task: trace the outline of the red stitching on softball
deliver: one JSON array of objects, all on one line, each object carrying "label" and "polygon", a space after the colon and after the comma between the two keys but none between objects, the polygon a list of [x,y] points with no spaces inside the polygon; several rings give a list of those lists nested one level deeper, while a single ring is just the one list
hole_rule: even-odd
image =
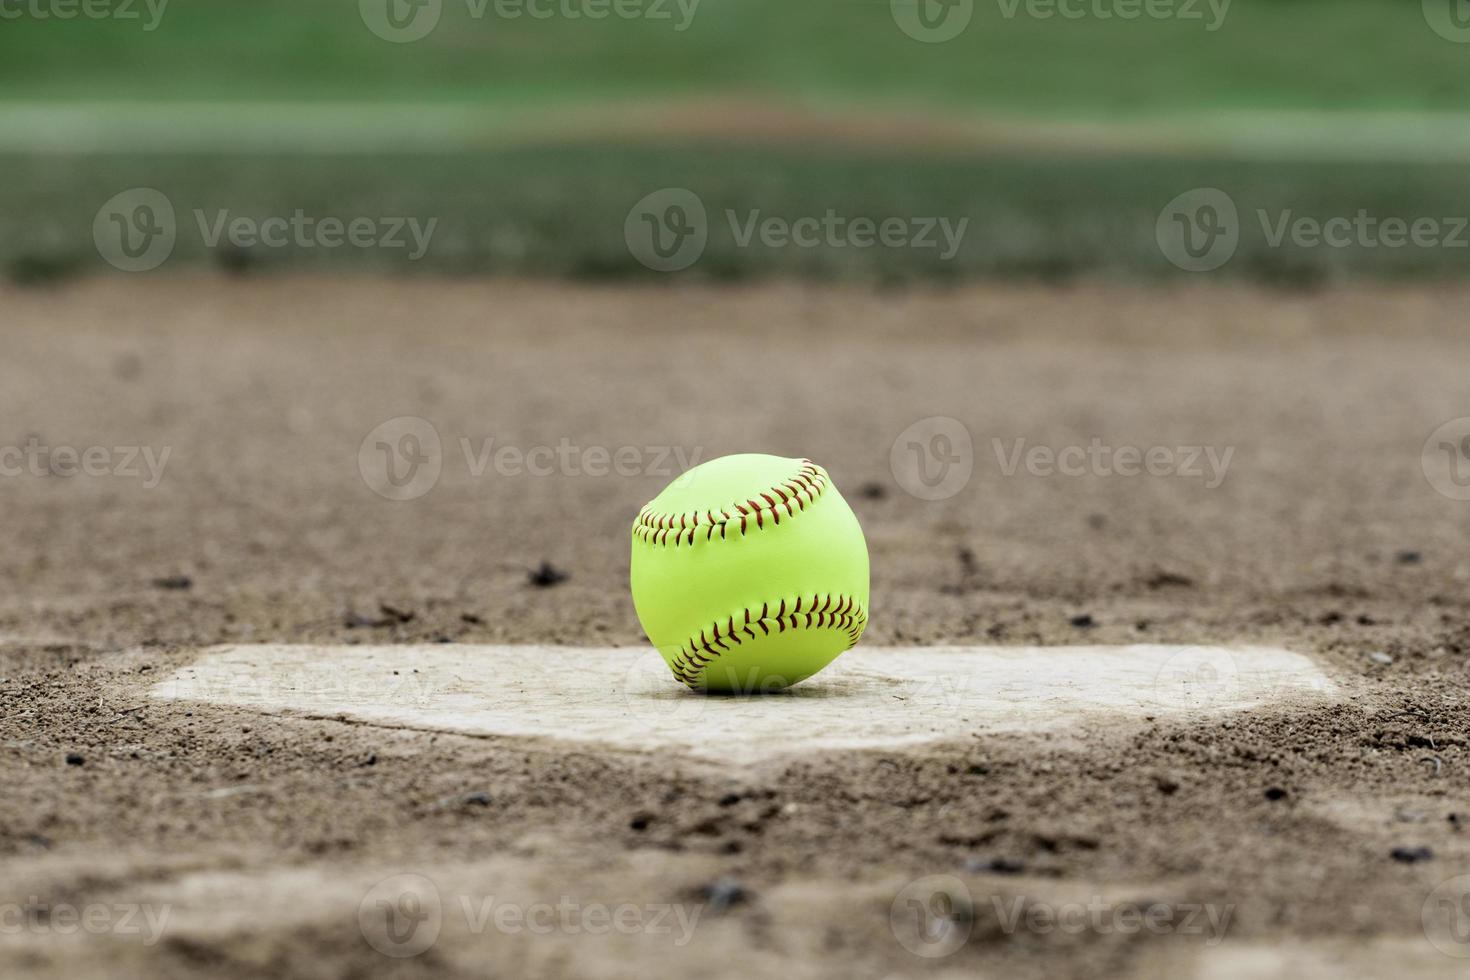
[{"label": "red stitching on softball", "polygon": [[[789,480],[760,492],[744,502],[733,504],[734,512],[722,509],[717,517],[713,509],[675,514],[660,514],[645,508],[640,513],[632,529],[633,536],[646,543],[667,546],[672,532],[672,544],[677,547],[686,542],[692,546],[695,542],[695,529],[701,526],[706,528],[706,541],[711,541],[717,527],[722,539],[726,539],[730,526],[738,521],[739,533],[743,535],[749,532],[751,517],[757,530],[765,530],[764,517],[770,515],[773,525],[779,526],[781,507],[792,518],[815,502],[831,483],[824,470],[809,460],[802,460],[799,471]],[[772,499],[773,493],[780,501]]]},{"label": "red stitching on softball", "polygon": [[[840,604],[822,621],[822,613],[815,609],[822,594],[812,596],[807,613],[801,613],[802,597],[797,598],[791,614],[786,613],[786,600],[782,599],[776,616],[769,615],[769,603],[763,603],[760,615],[752,620],[752,610],[748,606],[744,611],[746,626],[737,631],[733,616],[728,618],[725,639],[738,646],[744,642],[738,633],[745,632],[755,639],[755,633],[749,628],[751,624],[760,626],[765,636],[770,634],[767,622],[776,622],[779,632],[785,632],[789,620],[791,629],[837,629],[848,637],[848,650],[857,643],[867,625],[867,614],[853,596],[842,596]],[[697,688],[700,677],[708,665],[720,657],[706,638],[706,630],[701,630],[697,641],[692,637],[672,659],[671,667],[676,678],[690,688]],[[731,650],[722,641],[718,622],[712,625],[714,643],[727,653]],[[827,594],[822,606],[824,611],[831,607],[834,597]],[[813,628],[811,620],[816,614],[819,623]],[[806,619],[805,627],[800,624],[799,618],[804,615]],[[709,656],[701,656],[698,650],[703,650]]]}]

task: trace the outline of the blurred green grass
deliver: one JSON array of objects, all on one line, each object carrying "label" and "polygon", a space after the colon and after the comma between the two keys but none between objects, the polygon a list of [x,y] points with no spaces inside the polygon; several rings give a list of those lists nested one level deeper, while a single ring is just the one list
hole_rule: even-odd
[{"label": "blurred green grass", "polygon": [[958,38],[939,44],[918,43],[899,30],[886,0],[701,0],[684,30],[675,0],[668,0],[669,19],[509,18],[471,15],[468,0],[445,0],[439,27],[416,43],[390,44],[368,31],[355,3],[344,0],[173,0],[150,32],[142,21],[8,19],[0,32],[0,98],[21,101],[163,100],[402,101],[542,105],[685,96],[722,96],[832,104],[1078,116],[1243,109],[1438,111],[1470,108],[1470,78],[1464,49],[1430,30],[1416,0],[1235,0],[1217,30],[1208,31],[1209,4],[1198,2],[1204,20],[1006,17],[999,1],[977,1],[973,22]]},{"label": "blurred green grass", "polygon": [[[1258,209],[1324,218],[1367,210],[1380,216],[1435,217],[1470,214],[1470,168],[1452,165],[1394,165],[1011,157],[916,159],[883,155],[705,146],[646,148],[599,145],[424,156],[242,158],[225,155],[0,156],[9,180],[0,184],[0,262],[13,280],[31,283],[91,272],[111,272],[93,244],[93,220],[104,201],[128,187],[154,187],[168,196],[176,212],[180,236],[165,270],[204,263],[237,272],[356,270],[394,274],[499,275],[680,281],[785,277],[898,285],[989,277],[1056,282],[1085,276],[1153,280],[1190,278],[1165,259],[1154,236],[1158,213],[1175,195],[1195,187],[1218,186],[1234,198],[1241,216],[1241,244],[1230,262],[1207,277],[1261,280],[1293,287],[1351,278],[1450,277],[1464,274],[1465,248],[1270,248],[1255,216]],[[312,216],[438,218],[429,253],[415,263],[400,250],[304,247],[208,248],[196,218],[291,216],[298,209]],[[958,254],[946,261],[935,248],[771,247],[738,244],[725,212],[744,222],[756,211],[788,220],[834,211],[843,216],[970,219]],[[625,216],[644,195],[670,185],[689,187],[709,212],[709,244],[693,268],[668,274],[649,271],[633,257],[623,236]]]},{"label": "blurred green grass", "polygon": [[[169,266],[214,262],[236,271],[343,268],[386,272],[656,278],[631,256],[622,236],[627,209],[651,190],[682,186],[696,190],[711,212],[711,238],[701,261],[678,277],[728,280],[782,276],[897,283],[973,278],[1179,277],[1153,239],[1158,210],[1182,190],[1220,186],[1240,204],[1244,234],[1235,258],[1216,274],[1305,285],[1345,277],[1460,276],[1465,252],[1447,248],[1268,248],[1253,212],[1324,216],[1443,217],[1470,213],[1470,169],[1458,164],[1256,162],[1150,157],[1130,143],[1090,160],[1073,144],[1057,155],[941,152],[878,136],[871,151],[794,146],[691,142],[635,145],[651,135],[615,139],[618,115],[608,112],[597,136],[575,129],[603,106],[690,104],[791,107],[895,120],[994,117],[1110,122],[1157,119],[1177,133],[1259,113],[1287,142],[1314,113],[1343,120],[1374,119],[1361,144],[1382,156],[1396,146],[1395,120],[1426,117],[1427,147],[1470,106],[1469,49],[1435,35],[1416,0],[1234,0],[1217,31],[1196,20],[1004,17],[1000,0],[977,2],[971,26],[948,43],[921,44],[902,33],[886,0],[701,0],[685,30],[676,0],[668,0],[669,20],[471,17],[466,0],[446,0],[440,25],[422,41],[394,45],[374,35],[349,0],[172,0],[153,31],[143,2],[139,21],[17,19],[0,22],[0,104],[84,107],[69,123],[55,114],[0,113],[0,125],[27,136],[57,127],[60,147],[89,145],[75,134],[110,129],[95,145],[156,151],[21,155],[22,138],[0,160],[0,262],[13,280],[36,283],[105,267],[90,237],[101,204],[131,186],[160,188],[179,210],[181,236]],[[439,218],[430,254],[416,264],[387,249],[206,249],[190,211],[244,214]],[[823,215],[969,218],[963,245],[951,261],[931,249],[738,247],[727,230],[725,209],[791,218]],[[214,103],[265,103],[266,128],[279,127],[283,140],[255,146],[260,134],[222,108],[216,128],[253,152],[167,152],[158,132],[116,141],[140,126],[122,102],[178,113],[164,122],[187,135]],[[547,121],[550,138],[580,142],[474,150],[418,145],[438,117],[423,107],[484,107],[489,119]],[[423,126],[386,125],[388,142],[404,154],[258,152],[295,147],[304,129],[344,142],[367,115],[331,108],[333,127],[273,105],[404,105]],[[487,123],[487,140],[506,136]]]}]

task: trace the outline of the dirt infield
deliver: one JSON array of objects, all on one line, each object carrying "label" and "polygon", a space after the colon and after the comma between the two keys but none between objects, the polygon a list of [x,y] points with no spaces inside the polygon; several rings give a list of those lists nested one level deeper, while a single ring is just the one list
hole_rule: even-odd
[{"label": "dirt infield", "polygon": [[[84,281],[53,290],[0,289],[0,502],[6,534],[0,565],[0,957],[6,976],[414,977],[695,975],[1340,976],[1346,971],[1454,975],[1470,948],[1427,922],[1470,859],[1468,503],[1422,456],[1440,426],[1467,415],[1465,288],[1339,288],[1310,292],[1098,286],[889,291],[816,287],[622,288],[527,283],[139,276]],[[150,688],[211,644],[642,643],[626,588],[627,531],[636,510],[688,461],[751,450],[818,459],[855,507],[873,555],[870,645],[1239,644],[1280,647],[1311,657],[1346,693],[1339,703],[1193,718],[1146,718],[1124,730],[1002,734],[895,750],[833,752],[717,774],[658,752],[610,754],[528,738],[474,738],[147,699]],[[900,434],[932,416],[971,440],[968,481],[938,501],[890,461],[912,451]],[[412,952],[382,934],[379,898],[438,908],[436,941]],[[71,908],[102,910],[103,935],[64,926]],[[631,909],[626,932],[588,925],[597,910]],[[1157,906],[1170,916],[1159,928],[1137,927],[1136,914]],[[1428,450],[1454,453],[1461,432],[1452,426]],[[106,916],[141,907],[131,933]],[[480,918],[488,900],[521,916]],[[1053,921],[1095,906],[1074,930]],[[1125,447],[1158,466],[1129,469]]]}]

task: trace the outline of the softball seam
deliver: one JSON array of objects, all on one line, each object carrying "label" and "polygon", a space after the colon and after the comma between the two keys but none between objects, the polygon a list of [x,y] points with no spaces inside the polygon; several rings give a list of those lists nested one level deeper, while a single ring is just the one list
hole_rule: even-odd
[{"label": "softball seam", "polygon": [[849,641],[844,650],[851,649],[864,632],[868,619],[867,612],[855,597],[827,595],[815,594],[803,612],[803,598],[798,596],[789,613],[783,598],[773,616],[767,603],[763,603],[759,616],[753,616],[753,608],[745,607],[743,623],[738,624],[734,616],[728,617],[723,634],[717,621],[710,630],[702,630],[697,638],[692,637],[669,662],[676,679],[697,690],[699,680],[706,668],[720,658],[722,652],[730,652],[730,644],[743,644],[742,633],[752,639],[759,639],[753,627],[760,628],[762,635],[770,635],[773,625],[778,633],[798,629],[836,629],[846,634]]},{"label": "softball seam", "polygon": [[712,539],[717,530],[723,541],[730,528],[738,523],[738,531],[743,537],[752,522],[757,529],[765,530],[767,515],[773,525],[780,525],[782,509],[790,519],[816,502],[830,484],[828,473],[810,460],[803,459],[797,474],[790,480],[757,493],[743,503],[735,503],[732,509],[693,511],[676,514],[659,514],[650,510],[652,504],[646,505],[639,514],[632,529],[633,536],[649,544],[666,545],[671,541],[675,547],[686,541],[692,546],[699,531],[703,530],[706,542]]}]

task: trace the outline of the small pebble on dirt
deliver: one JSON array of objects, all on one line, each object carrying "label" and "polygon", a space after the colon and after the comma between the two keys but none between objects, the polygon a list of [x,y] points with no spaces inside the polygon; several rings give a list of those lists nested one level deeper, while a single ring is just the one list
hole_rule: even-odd
[{"label": "small pebble on dirt", "polygon": [[451,808],[457,806],[468,806],[489,807],[493,801],[489,792],[477,791],[463,794],[456,794],[441,798],[434,804],[438,808]]},{"label": "small pebble on dirt", "polygon": [[548,562],[544,561],[538,567],[529,573],[529,580],[532,585],[539,588],[544,588],[554,586],[568,579],[568,574],[555,567]]},{"label": "small pebble on dirt", "polygon": [[1024,873],[1025,867],[1024,862],[1019,860],[1005,857],[986,858],[972,857],[965,861],[965,870],[972,873],[979,873],[986,872],[1011,875]]},{"label": "small pebble on dirt", "polygon": [[1394,662],[1394,658],[1390,655],[1382,651],[1374,651],[1369,653],[1368,657],[1373,663],[1383,665],[1389,665]]},{"label": "small pebble on dirt", "polygon": [[172,575],[153,579],[152,584],[157,588],[167,590],[189,590],[193,584],[191,577],[184,575]]},{"label": "small pebble on dirt", "polygon": [[1075,628],[1084,629],[1091,628],[1096,625],[1093,617],[1089,614],[1081,614],[1069,618],[1069,624]]},{"label": "small pebble on dirt", "polygon": [[1158,571],[1147,581],[1147,585],[1150,589],[1175,588],[1192,588],[1196,582],[1188,576],[1179,573],[1167,571]]},{"label": "small pebble on dirt", "polygon": [[379,602],[379,608],[383,615],[399,623],[407,623],[413,621],[416,617],[416,612],[412,610],[406,610],[396,607],[385,602]]},{"label": "small pebble on dirt", "polygon": [[1283,788],[1274,786],[1265,790],[1264,795],[1266,799],[1273,802],[1282,800],[1288,796],[1288,791]]},{"label": "small pebble on dirt", "polygon": [[1432,860],[1433,854],[1429,848],[1423,846],[1415,847],[1401,847],[1394,848],[1391,852],[1391,857],[1396,861],[1411,864]]},{"label": "small pebble on dirt", "polygon": [[66,764],[70,766],[80,766],[84,765],[85,761],[84,757],[77,753],[68,753],[65,758]]},{"label": "small pebble on dirt", "polygon": [[719,915],[734,905],[745,903],[749,899],[749,895],[741,882],[737,879],[730,877],[723,877],[698,889],[699,896],[708,903],[709,911]]}]

